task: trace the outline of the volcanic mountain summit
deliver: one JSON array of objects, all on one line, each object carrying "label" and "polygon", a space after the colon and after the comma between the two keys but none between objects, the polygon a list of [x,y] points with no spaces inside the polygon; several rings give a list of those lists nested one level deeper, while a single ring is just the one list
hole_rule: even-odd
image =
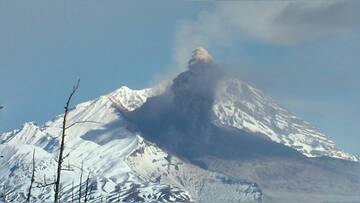
[{"label": "volcanic mountain summit", "polygon": [[[80,175],[80,166],[83,161],[85,173],[89,175],[91,191],[89,202],[101,202],[105,197],[107,202],[185,202],[285,202],[360,201],[360,166],[357,157],[338,149],[333,141],[306,122],[292,114],[258,89],[247,83],[236,78],[229,77],[204,48],[197,48],[189,61],[187,70],[181,73],[166,87],[157,87],[140,90],[134,90],[124,87],[94,100],[79,104],[70,112],[68,123],[81,122],[68,130],[68,138],[65,151],[69,154],[66,165],[72,170],[64,172],[62,202],[70,202],[72,192],[78,193],[81,187],[77,181]],[[31,174],[31,152],[36,149],[36,180],[52,179],[56,166],[54,159],[58,152],[63,115],[60,115],[40,126],[32,122],[27,123],[20,129],[0,135],[0,152],[3,157],[0,170],[0,186],[12,191],[8,198],[15,202],[20,202],[24,200]],[[36,189],[33,194],[33,202],[51,202],[54,190],[50,187]]]}]

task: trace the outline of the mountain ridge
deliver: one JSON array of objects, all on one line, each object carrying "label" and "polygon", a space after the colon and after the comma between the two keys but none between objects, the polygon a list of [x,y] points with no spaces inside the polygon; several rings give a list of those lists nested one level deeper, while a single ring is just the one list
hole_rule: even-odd
[{"label": "mountain ridge", "polygon": [[[119,199],[128,202],[190,202],[289,202],[293,194],[305,194],[310,191],[316,195],[309,202],[317,202],[324,195],[335,194],[339,199],[348,196],[360,199],[356,194],[360,185],[360,176],[355,174],[360,170],[357,157],[337,149],[334,142],[306,122],[299,119],[250,84],[233,78],[224,78],[210,54],[202,48],[194,51],[188,70],[176,77],[171,83],[141,90],[133,90],[124,86],[108,94],[77,105],[69,112],[68,121],[72,127],[68,129],[65,153],[70,153],[64,165],[72,170],[64,172],[63,184],[65,193],[63,201],[70,201],[71,182],[79,180],[81,162],[84,161],[84,172],[89,175],[92,190],[90,202],[99,202],[104,198],[109,202],[115,202]],[[51,181],[56,167],[55,159],[59,149],[59,136],[61,132],[63,115],[60,115],[40,126],[32,122],[27,123],[20,129],[0,134],[0,152],[3,156],[0,169],[0,187],[13,191],[8,197],[15,201],[23,201],[30,179],[32,150],[36,150],[36,181]],[[53,194],[51,186],[39,189],[34,189],[33,202],[50,202]],[[79,184],[75,182],[75,192],[79,191]]]}]

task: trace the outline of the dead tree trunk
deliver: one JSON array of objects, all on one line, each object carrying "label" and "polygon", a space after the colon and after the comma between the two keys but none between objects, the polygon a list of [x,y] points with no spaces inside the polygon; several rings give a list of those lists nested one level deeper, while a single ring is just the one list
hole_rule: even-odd
[{"label": "dead tree trunk", "polygon": [[7,195],[5,191],[2,195],[2,198],[4,203],[8,203],[7,199]]},{"label": "dead tree trunk", "polygon": [[61,139],[60,150],[58,158],[57,174],[55,184],[55,192],[54,203],[58,203],[59,201],[61,177],[62,165],[64,159],[64,155],[65,141],[66,133],[67,125],[66,127],[67,121],[67,116],[70,109],[70,103],[73,96],[77,90],[79,86],[79,81],[80,83],[79,79],[77,83],[73,88],[73,89],[68,98],[66,103],[63,120],[62,131]]},{"label": "dead tree trunk", "polygon": [[91,195],[89,193],[89,189],[90,175],[91,172],[89,172],[88,175],[86,182],[85,195],[85,201],[84,202],[86,203],[88,200],[88,195]]},{"label": "dead tree trunk", "polygon": [[15,189],[9,189],[11,188],[6,185],[3,185],[3,190],[1,196],[4,203],[13,202],[13,200],[8,200],[8,198],[11,194],[15,192]]},{"label": "dead tree trunk", "polygon": [[74,201],[74,181],[72,181],[71,195],[71,203],[75,202]]},{"label": "dead tree trunk", "polygon": [[35,180],[35,150],[34,148],[32,159],[32,171],[31,180],[27,196],[26,202],[30,202],[31,198],[31,196],[33,184]]},{"label": "dead tree trunk", "polygon": [[82,160],[81,167],[80,181],[79,184],[79,203],[81,202],[82,192],[82,183],[83,169],[83,162]]},{"label": "dead tree trunk", "polygon": [[5,203],[9,202],[7,200],[7,194],[5,190],[5,185],[4,187],[3,191],[4,190],[1,195],[2,197],[3,202]]},{"label": "dead tree trunk", "polygon": [[62,199],[63,191],[64,187],[63,184],[60,184],[59,197],[58,195],[59,203],[60,203],[61,197]]},{"label": "dead tree trunk", "polygon": [[118,193],[117,202],[120,203],[121,197],[120,199],[121,195],[119,190]]}]

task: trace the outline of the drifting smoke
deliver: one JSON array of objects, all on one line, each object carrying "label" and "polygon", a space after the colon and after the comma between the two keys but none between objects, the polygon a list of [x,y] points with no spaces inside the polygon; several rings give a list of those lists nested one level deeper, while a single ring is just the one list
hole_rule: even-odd
[{"label": "drifting smoke", "polygon": [[192,57],[188,63],[188,70],[181,73],[174,79],[171,86],[166,93],[149,99],[143,106],[133,112],[128,113],[128,117],[139,126],[143,132],[156,140],[160,140],[176,148],[180,148],[186,146],[192,146],[197,147],[202,144],[207,143],[211,134],[209,131],[211,123],[211,113],[217,81],[221,78],[220,68],[214,63],[212,58],[208,52],[202,48],[198,48],[193,51]]},{"label": "drifting smoke", "polygon": [[199,48],[193,51],[193,56],[190,60],[188,64],[188,68],[189,70],[182,73],[176,77],[173,81],[173,85],[171,86],[171,90],[174,96],[173,100],[175,105],[178,109],[180,114],[184,116],[189,116],[192,120],[191,122],[196,125],[199,120],[204,120],[209,118],[209,112],[212,106],[213,101],[214,97],[214,93],[217,81],[221,76],[219,69],[212,60],[212,58],[205,49]]},{"label": "drifting smoke", "polygon": [[[244,131],[223,129],[213,123],[213,113],[212,108],[219,81],[223,80],[227,77],[224,73],[223,67],[215,63],[212,58],[204,48],[197,48],[193,53],[192,57],[188,63],[188,69],[180,74],[174,79],[172,84],[165,93],[148,99],[144,105],[134,111],[124,113],[135,129],[139,131],[145,138],[158,144],[159,146],[185,157],[192,158],[203,155],[221,156],[228,158],[251,157],[248,155],[243,157],[244,153],[250,154],[263,153],[269,155],[276,153],[290,155],[297,154],[288,151],[286,147],[263,139],[261,135],[255,136]],[[262,148],[255,151],[248,146],[255,146]]]},{"label": "drifting smoke", "polygon": [[174,60],[180,67],[184,67],[187,58],[189,58],[189,53],[196,47],[203,46],[210,50],[220,50],[231,45],[234,41],[238,42],[254,40],[258,42],[285,45],[290,45],[305,41],[316,39],[321,36],[350,33],[360,28],[360,12],[358,12],[360,5],[360,1],[353,0],[343,1],[322,0],[322,1],[245,1],[217,2],[215,8],[201,12],[194,21],[183,21],[177,27],[175,39],[175,49]]}]

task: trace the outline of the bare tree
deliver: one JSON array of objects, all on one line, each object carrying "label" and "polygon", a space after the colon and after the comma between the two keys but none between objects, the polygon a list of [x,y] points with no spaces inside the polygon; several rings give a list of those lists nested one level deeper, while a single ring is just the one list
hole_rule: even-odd
[{"label": "bare tree", "polygon": [[59,203],[60,203],[60,201],[62,197],[64,190],[64,186],[61,182],[59,192]]},{"label": "bare tree", "polygon": [[35,149],[33,150],[32,163],[32,172],[30,184],[27,196],[26,202],[30,202],[31,198],[32,188],[33,188],[33,184],[35,181]]},{"label": "bare tree", "polygon": [[52,181],[55,179],[52,179],[49,183],[49,180],[46,176],[46,174],[44,174],[43,179],[42,181],[36,181],[34,182],[38,185],[35,187],[40,188],[44,188],[55,184],[55,181]]},{"label": "bare tree", "polygon": [[2,191],[1,197],[4,203],[7,203],[8,202],[7,198],[8,200],[8,192],[6,190],[5,185],[3,188],[3,193]]},{"label": "bare tree", "polygon": [[83,169],[83,162],[82,160],[81,167],[80,179],[79,184],[79,203],[81,202],[82,192],[82,183]]},{"label": "bare tree", "polygon": [[86,181],[85,196],[85,201],[84,202],[86,203],[88,200],[89,199],[88,196],[90,196],[91,188],[89,188],[90,178],[91,170],[88,174],[87,180]]},{"label": "bare tree", "polygon": [[1,195],[2,199],[4,203],[8,203],[8,195],[7,190],[6,192],[4,188],[3,191]]},{"label": "bare tree", "polygon": [[60,146],[60,150],[59,154],[58,159],[57,173],[55,183],[55,192],[54,203],[58,203],[59,202],[60,188],[61,178],[62,164],[64,160],[68,155],[64,156],[65,141],[67,125],[67,119],[68,113],[70,109],[70,105],[71,101],[79,86],[80,80],[78,80],[76,84],[77,85],[74,85],[72,90],[67,100],[64,113],[62,129],[61,141]]},{"label": "bare tree", "polygon": [[71,203],[75,202],[74,201],[74,181],[72,181],[71,195]]},{"label": "bare tree", "polygon": [[[60,138],[60,142],[59,153],[58,158],[54,160],[57,162],[57,170],[53,180],[48,181],[45,176],[43,182],[37,182],[36,180],[37,186],[35,187],[42,188],[54,185],[54,203],[60,202],[61,196],[61,177],[62,171],[75,171],[70,167],[70,163],[68,162],[67,166],[62,166],[64,165],[64,161],[69,155],[69,153],[64,156],[65,145],[66,131],[70,128],[78,124],[89,123],[102,124],[95,121],[77,121],[69,125],[67,122],[68,113],[70,112],[71,108],[70,104],[72,99],[79,87],[80,80],[79,79],[75,85],[74,85],[72,90],[66,102],[62,125],[62,133]],[[79,203],[82,199],[82,187],[83,167],[83,163],[82,161],[79,189]],[[73,195],[74,186],[72,186],[72,203],[74,200],[74,193]]]},{"label": "bare tree", "polygon": [[119,203],[121,199],[120,189],[118,192],[117,202]]},{"label": "bare tree", "polygon": [[2,201],[5,203],[11,202],[14,200],[9,200],[9,196],[13,193],[15,192],[15,191],[14,187],[12,190],[8,185],[3,185],[3,188],[1,194]]}]

